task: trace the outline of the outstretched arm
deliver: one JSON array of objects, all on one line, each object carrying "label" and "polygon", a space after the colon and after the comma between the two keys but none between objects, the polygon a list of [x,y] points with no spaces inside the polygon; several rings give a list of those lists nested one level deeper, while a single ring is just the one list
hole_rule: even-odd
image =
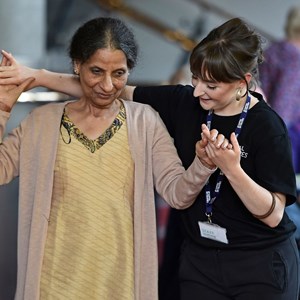
[{"label": "outstretched arm", "polygon": [[[15,84],[19,85],[26,78],[32,77],[36,79],[27,87],[27,90],[37,87],[41,86],[52,90],[60,92],[79,98],[82,96],[82,91],[81,86],[79,80],[79,76],[71,74],[54,72],[44,69],[36,69],[28,67],[17,62],[17,61],[12,54],[2,50],[2,57],[6,59],[7,63],[0,66],[0,84],[6,85],[9,84]],[[121,95],[122,98],[126,100],[133,100],[133,94],[135,87],[133,86],[126,86]]]},{"label": "outstretched arm", "polygon": [[17,62],[13,55],[3,50],[1,52],[3,58],[7,59],[7,65],[0,65],[0,84],[5,85],[10,84],[14,84],[19,85],[26,78],[32,77],[36,79],[27,87],[27,90],[40,86],[45,87],[49,89],[68,94],[72,96],[79,97],[82,95],[82,91],[80,85],[78,76],[71,74],[67,74],[52,72],[45,69],[36,69],[28,67]]}]

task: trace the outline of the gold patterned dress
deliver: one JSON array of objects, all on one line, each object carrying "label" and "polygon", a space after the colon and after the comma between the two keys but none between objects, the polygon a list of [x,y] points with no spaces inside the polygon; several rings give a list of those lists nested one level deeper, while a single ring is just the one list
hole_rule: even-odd
[{"label": "gold patterned dress", "polygon": [[71,121],[65,113],[62,118],[61,135],[59,142],[55,170],[52,204],[44,256],[41,279],[40,300],[130,300],[134,300],[133,217],[133,198],[134,164],[131,157],[128,141],[125,109],[122,105],[120,112],[110,127],[97,140],[89,140]]}]

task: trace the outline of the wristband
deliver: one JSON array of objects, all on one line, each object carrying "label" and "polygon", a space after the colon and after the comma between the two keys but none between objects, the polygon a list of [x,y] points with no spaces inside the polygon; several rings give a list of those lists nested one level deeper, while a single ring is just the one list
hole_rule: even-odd
[{"label": "wristband", "polygon": [[272,196],[272,202],[271,206],[269,210],[266,214],[262,215],[258,215],[252,214],[255,218],[260,219],[264,219],[271,215],[275,208],[276,202],[276,200],[274,194],[271,192],[270,192]]}]

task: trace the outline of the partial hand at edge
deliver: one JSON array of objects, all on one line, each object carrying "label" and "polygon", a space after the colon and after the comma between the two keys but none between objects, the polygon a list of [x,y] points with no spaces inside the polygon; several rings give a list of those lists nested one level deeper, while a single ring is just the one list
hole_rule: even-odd
[{"label": "partial hand at edge", "polygon": [[26,90],[31,83],[36,79],[32,77],[26,79],[19,85],[11,85],[13,84],[7,85],[0,85],[0,109],[3,111],[10,112],[12,108],[17,101],[22,92]]}]

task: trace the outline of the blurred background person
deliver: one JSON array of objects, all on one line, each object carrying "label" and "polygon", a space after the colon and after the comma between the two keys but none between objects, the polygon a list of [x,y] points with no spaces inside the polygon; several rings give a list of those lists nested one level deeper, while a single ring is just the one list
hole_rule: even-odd
[{"label": "blurred background person", "polygon": [[272,43],[265,49],[264,53],[265,61],[260,66],[260,73],[261,87],[265,95],[268,102],[272,107],[284,120],[288,128],[292,144],[293,157],[293,161],[296,173],[300,173],[300,86],[300,6],[294,6],[289,11],[287,15],[285,27],[285,38]]}]

